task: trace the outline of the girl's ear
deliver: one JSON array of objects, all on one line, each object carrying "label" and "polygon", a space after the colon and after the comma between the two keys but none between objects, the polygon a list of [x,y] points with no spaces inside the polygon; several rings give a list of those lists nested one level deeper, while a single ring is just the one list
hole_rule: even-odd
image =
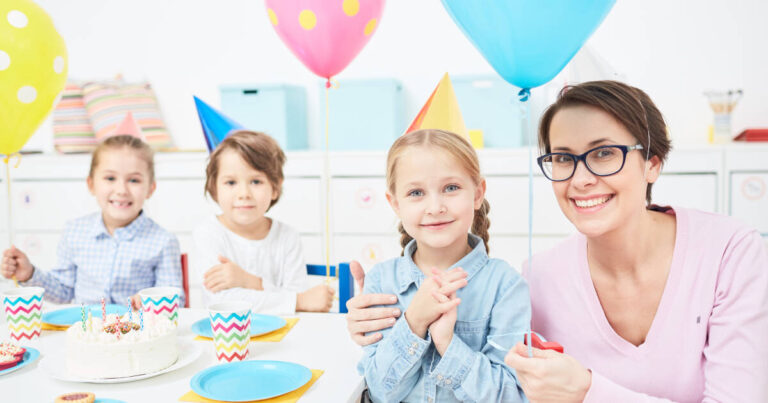
[{"label": "girl's ear", "polygon": [[482,206],[482,203],[485,198],[486,188],[487,187],[485,178],[483,178],[480,183],[476,186],[475,190],[474,201],[474,209],[477,210]]},{"label": "girl's ear", "polygon": [[400,216],[399,211],[399,204],[397,199],[394,195],[389,192],[386,192],[386,197],[391,207],[395,213],[398,217]]},{"label": "girl's ear", "polygon": [[94,183],[93,178],[89,175],[86,180],[88,189],[91,194],[93,195],[94,193]]},{"label": "girl's ear", "polygon": [[156,181],[153,180],[150,186],[146,199],[149,199],[153,194],[156,189]]}]

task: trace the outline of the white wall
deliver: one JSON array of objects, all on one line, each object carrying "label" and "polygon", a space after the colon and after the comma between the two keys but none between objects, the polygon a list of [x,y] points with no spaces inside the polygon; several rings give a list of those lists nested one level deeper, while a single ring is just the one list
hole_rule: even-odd
[{"label": "white wall", "polygon": [[[318,109],[316,88],[319,81],[287,50],[271,27],[262,0],[132,0],[37,0],[49,12],[67,44],[70,58],[70,77],[81,79],[108,78],[120,72],[129,80],[149,79],[155,87],[166,119],[176,144],[184,149],[205,147],[191,97],[194,93],[218,106],[218,85],[225,83],[288,82],[307,86],[310,106],[309,125],[312,145],[320,129],[316,118]],[[768,126],[768,85],[766,41],[768,34],[768,2],[761,0],[709,0],[687,1],[651,0],[620,0],[588,43],[593,55],[579,55],[577,68],[570,67],[552,82],[554,86],[573,79],[610,78],[613,73],[646,90],[656,100],[668,120],[676,144],[705,143],[707,127],[713,118],[702,92],[707,89],[744,88],[744,97],[732,116],[734,133],[746,127]],[[407,96],[407,114],[410,121],[445,70],[454,75],[492,73],[492,69],[459,31],[438,0],[389,0],[378,30],[364,50],[337,78],[395,77],[403,82]],[[49,122],[29,142],[27,149],[53,150]],[[534,90],[534,99],[542,105],[552,98],[553,89]],[[605,62],[595,68],[590,67],[594,58]]]}]

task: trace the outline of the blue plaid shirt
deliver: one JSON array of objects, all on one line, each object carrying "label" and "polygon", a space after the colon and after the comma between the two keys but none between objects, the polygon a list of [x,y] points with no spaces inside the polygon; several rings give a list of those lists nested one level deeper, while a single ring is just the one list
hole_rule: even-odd
[{"label": "blue plaid shirt", "polygon": [[37,285],[45,288],[45,298],[54,302],[63,303],[70,302],[88,304],[100,303],[102,297],[109,303],[127,304],[128,298],[144,288],[158,286],[172,286],[182,288],[182,278],[179,243],[176,237],[158,225],[143,212],[126,227],[117,228],[111,236],[105,227],[100,212],[75,219],[67,223],[58,246],[56,267],[49,271],[35,269],[32,277],[23,285]]},{"label": "blue plaid shirt", "polygon": [[[358,372],[364,374],[373,402],[527,402],[517,382],[515,372],[504,363],[505,350],[493,347],[494,344],[508,348],[521,341],[530,324],[531,308],[527,282],[503,260],[488,258],[482,239],[469,233],[469,245],[474,249],[451,267],[462,267],[468,274],[468,284],[456,293],[461,300],[454,329],[454,336],[443,356],[438,353],[428,331],[425,340],[413,333],[402,314],[392,328],[382,330],[383,339],[364,348],[364,354],[358,365]],[[405,312],[426,277],[411,259],[417,244],[413,239],[406,247],[404,256],[379,263],[366,274],[364,293],[385,293],[398,295],[398,301],[394,306]]]}]

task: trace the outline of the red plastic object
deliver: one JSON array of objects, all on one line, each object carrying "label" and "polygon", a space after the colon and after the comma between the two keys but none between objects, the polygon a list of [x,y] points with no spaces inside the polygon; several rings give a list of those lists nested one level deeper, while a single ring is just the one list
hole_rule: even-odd
[{"label": "red plastic object", "polygon": [[734,141],[761,142],[760,141],[764,142],[768,141],[768,128],[753,128],[751,129],[746,129],[734,138]]},{"label": "red plastic object", "polygon": [[22,360],[23,356],[24,355],[19,355],[17,356],[13,356],[15,360],[2,363],[0,363],[0,370],[4,370],[15,366]]},{"label": "red plastic object", "polygon": [[527,346],[528,344],[528,338],[531,334],[532,347],[542,350],[553,350],[563,354],[564,350],[563,347],[559,343],[552,341],[543,342],[537,333],[533,332],[525,335],[524,341]]}]

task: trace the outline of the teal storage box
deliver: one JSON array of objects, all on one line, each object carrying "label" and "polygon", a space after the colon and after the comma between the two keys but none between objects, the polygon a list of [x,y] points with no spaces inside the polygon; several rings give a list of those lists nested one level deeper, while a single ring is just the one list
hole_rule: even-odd
[{"label": "teal storage box", "polygon": [[264,132],[276,139],[282,148],[289,150],[308,149],[306,93],[304,87],[278,84],[244,84],[242,85],[224,85],[220,86],[222,112],[247,128],[251,130]]},{"label": "teal storage box", "polygon": [[[525,136],[521,134],[520,107],[517,94],[520,88],[513,86],[497,76],[458,76],[451,78],[459,106],[466,126],[468,130],[482,130],[484,147],[489,148],[505,148],[526,146],[528,142]],[[533,123],[532,128],[537,127]]]},{"label": "teal storage box", "polygon": [[[338,82],[338,87],[329,89],[329,150],[387,150],[391,145],[406,129],[403,88],[399,81],[392,79],[370,79],[368,80],[346,80]],[[324,83],[319,87],[320,95],[318,113],[320,117],[320,127],[317,145],[320,150],[325,148],[325,87]]]}]

